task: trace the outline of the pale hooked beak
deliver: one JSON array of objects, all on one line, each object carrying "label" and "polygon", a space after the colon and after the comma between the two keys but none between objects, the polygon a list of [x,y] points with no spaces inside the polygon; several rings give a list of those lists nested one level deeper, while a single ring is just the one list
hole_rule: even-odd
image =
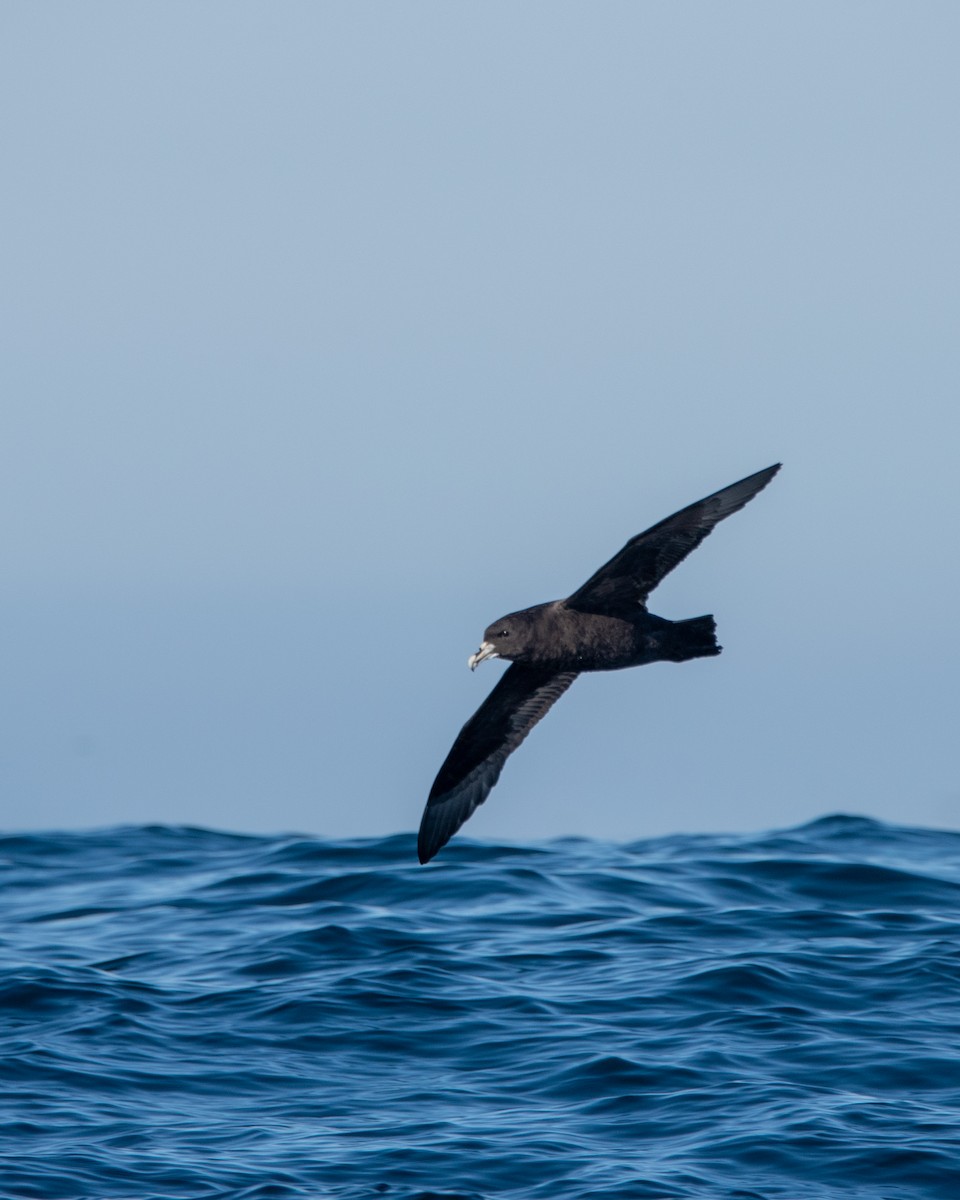
[{"label": "pale hooked beak", "polygon": [[468,665],[471,670],[475,670],[478,665],[489,658],[498,657],[498,652],[492,643],[484,641],[476,653],[470,656],[468,660]]}]

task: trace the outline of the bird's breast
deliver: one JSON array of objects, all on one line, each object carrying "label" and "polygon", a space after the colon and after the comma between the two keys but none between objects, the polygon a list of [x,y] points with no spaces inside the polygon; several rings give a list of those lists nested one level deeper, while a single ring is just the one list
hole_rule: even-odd
[{"label": "bird's breast", "polygon": [[558,669],[584,671],[617,669],[635,664],[644,644],[643,631],[635,623],[615,617],[599,614],[582,613],[558,604],[550,607],[543,617],[542,636],[537,638],[539,646],[538,663]]}]

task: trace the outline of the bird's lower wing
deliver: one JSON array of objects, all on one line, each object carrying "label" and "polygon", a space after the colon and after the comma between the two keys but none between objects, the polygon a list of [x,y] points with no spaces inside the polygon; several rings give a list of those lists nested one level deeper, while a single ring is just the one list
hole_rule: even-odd
[{"label": "bird's lower wing", "polygon": [[779,463],[727,487],[681,510],[633,538],[611,559],[566,600],[566,606],[585,612],[616,613],[627,607],[646,602],[647,597],[663,578],[703,541],[720,521],[740,509],[767,485],[780,468]]},{"label": "bird's lower wing", "polygon": [[418,838],[418,853],[421,864],[429,861],[486,798],[497,781],[507,758],[576,678],[577,672],[558,672],[548,669],[512,664],[478,710],[463,727],[441,768],[432,787],[421,821]]}]

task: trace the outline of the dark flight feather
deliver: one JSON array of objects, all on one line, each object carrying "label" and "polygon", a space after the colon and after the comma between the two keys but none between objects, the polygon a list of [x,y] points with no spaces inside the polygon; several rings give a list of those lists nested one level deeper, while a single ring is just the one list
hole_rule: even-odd
[{"label": "dark flight feather", "polygon": [[576,673],[512,664],[482,705],[463,727],[439,772],[430,793],[418,835],[418,853],[421,864],[433,857],[485,799],[497,781],[506,760],[576,677]]},{"label": "dark flight feather", "polygon": [[780,468],[779,463],[723,489],[681,510],[628,541],[621,551],[602,567],[565,601],[566,606],[584,612],[618,615],[623,608],[645,603],[649,595],[665,576],[699,545],[720,521],[740,509],[770,482]]}]

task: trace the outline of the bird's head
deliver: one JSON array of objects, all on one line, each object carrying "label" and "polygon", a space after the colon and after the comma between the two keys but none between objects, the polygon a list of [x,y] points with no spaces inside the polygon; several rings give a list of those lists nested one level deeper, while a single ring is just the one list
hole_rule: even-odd
[{"label": "bird's head", "polygon": [[532,622],[531,614],[526,611],[506,615],[488,626],[484,633],[481,646],[467,661],[472,671],[482,662],[488,659],[497,657],[513,661],[521,661],[526,657],[527,653]]}]

